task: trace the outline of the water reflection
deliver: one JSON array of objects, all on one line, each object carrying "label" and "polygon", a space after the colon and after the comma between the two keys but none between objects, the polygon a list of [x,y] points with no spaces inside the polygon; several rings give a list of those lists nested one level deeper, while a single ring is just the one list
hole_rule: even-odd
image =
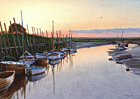
[{"label": "water reflection", "polygon": [[126,71],[130,72],[136,75],[140,76],[140,68],[126,68]]},{"label": "water reflection", "polygon": [[51,66],[52,68],[53,81],[53,92],[55,95],[55,83],[54,70],[55,66]]},{"label": "water reflection", "polygon": [[[47,76],[51,77],[50,76],[49,74],[53,74],[52,75],[53,84],[52,82],[53,88],[52,87],[53,91],[52,93],[55,94],[55,73],[57,72],[61,72],[62,69],[63,71],[63,66],[68,66],[70,71],[73,66],[73,57],[75,57],[75,54],[68,54],[67,57],[61,60],[50,61],[49,64],[46,65],[46,71],[44,73],[37,75],[29,75],[28,77],[25,75],[20,75],[16,77],[13,83],[8,89],[1,91],[0,92],[0,99],[10,99],[8,98],[17,99],[26,99],[26,93],[28,93],[28,94],[32,92],[34,88],[31,88],[36,86],[37,87],[41,85],[42,86],[43,86],[42,84],[47,77]],[[66,67],[64,67],[65,70]],[[27,90],[26,88],[27,86]],[[42,79],[43,78],[45,79]]]},{"label": "water reflection", "polygon": [[15,91],[17,93],[16,97],[17,95],[17,99],[18,99],[19,95],[18,94],[18,90],[20,90],[21,94],[22,97],[24,94],[24,99],[26,99],[26,85],[28,82],[28,78],[24,75],[18,75],[20,76],[16,76],[13,83],[12,84],[9,88],[2,91],[0,91],[0,99],[9,99],[14,95]]},{"label": "water reflection", "polygon": [[38,80],[46,76],[46,72],[36,75],[29,75],[29,81],[33,82]]}]

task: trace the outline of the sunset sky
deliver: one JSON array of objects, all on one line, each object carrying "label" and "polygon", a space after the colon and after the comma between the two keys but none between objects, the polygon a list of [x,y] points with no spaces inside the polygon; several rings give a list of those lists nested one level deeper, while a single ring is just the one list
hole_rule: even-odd
[{"label": "sunset sky", "polygon": [[[20,12],[22,9],[24,28],[28,24],[30,32],[32,26],[36,28],[41,28],[41,30],[45,32],[47,29],[49,33],[52,31],[52,21],[54,21],[54,23],[55,31],[60,30],[62,31],[62,34],[66,34],[69,29],[69,27],[72,31],[76,31],[77,32],[72,32],[74,37],[75,36],[80,37],[84,36],[103,37],[117,37],[117,35],[121,36],[121,32],[117,33],[112,31],[110,32],[100,32],[96,33],[95,31],[91,33],[88,32],[89,31],[96,29],[100,30],[113,29],[124,29],[124,36],[139,36],[140,38],[140,31],[134,31],[130,33],[127,33],[127,28],[136,29],[134,28],[139,29],[140,27],[140,0],[0,0],[0,20],[4,28],[4,23],[6,23],[8,29],[9,24],[9,20],[13,22],[13,18],[15,18],[17,23],[21,23],[21,17]],[[86,30],[87,33],[84,32],[80,33],[81,31],[82,30]]]}]

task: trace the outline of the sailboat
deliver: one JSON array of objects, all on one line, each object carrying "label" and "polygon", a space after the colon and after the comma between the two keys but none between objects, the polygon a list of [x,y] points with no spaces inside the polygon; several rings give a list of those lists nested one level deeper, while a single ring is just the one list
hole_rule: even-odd
[{"label": "sailboat", "polygon": [[73,47],[72,44],[72,33],[70,38],[70,28],[69,30],[69,44],[68,48],[63,48],[61,49],[70,53],[76,53],[78,51],[74,48],[71,47]]},{"label": "sailboat", "polygon": [[[54,21],[52,21],[52,53],[48,54],[48,59],[51,60],[56,60],[61,58],[60,55],[61,54],[55,53],[54,52]],[[46,52],[44,53],[48,53],[50,52]]]},{"label": "sailboat", "polygon": [[20,57],[20,61],[26,63],[24,64],[29,64],[30,65],[35,63],[35,61],[34,56],[27,51],[25,51]]},{"label": "sailboat", "polygon": [[118,42],[117,46],[116,47],[117,50],[120,51],[127,49],[124,47],[122,38],[123,36],[123,29],[122,31],[121,42]]},{"label": "sailboat", "polygon": [[[29,72],[29,74],[33,75],[38,74],[45,72],[46,68],[46,67],[32,66],[30,65],[32,64],[28,64],[24,63],[27,61],[21,61],[23,62],[19,61],[24,64],[25,64],[28,72],[26,74]],[[22,14],[22,10],[21,12],[21,16],[22,26],[22,35],[23,33],[22,37],[23,43],[22,41],[23,45],[23,53],[24,51],[23,57],[25,58],[26,57],[25,50],[25,43],[24,39],[23,26]]]}]

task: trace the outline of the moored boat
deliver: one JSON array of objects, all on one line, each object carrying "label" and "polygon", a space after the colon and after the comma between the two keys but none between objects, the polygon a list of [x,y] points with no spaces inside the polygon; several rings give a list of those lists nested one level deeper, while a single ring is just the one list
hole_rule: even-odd
[{"label": "moored boat", "polygon": [[61,55],[57,53],[53,53],[48,56],[49,61],[52,60],[56,60],[62,58],[59,56]]},{"label": "moored boat", "polygon": [[45,72],[46,68],[47,67],[43,67],[35,66],[29,69],[29,73],[32,75],[40,74],[44,72]]},{"label": "moored boat", "polygon": [[121,55],[117,55],[115,56],[117,60],[128,59],[128,58],[132,58],[132,55],[130,54],[119,54]]},{"label": "moored boat", "polygon": [[3,71],[5,72],[0,72],[0,91],[1,91],[8,88],[8,86],[9,88],[12,83],[13,83],[15,76],[15,71]]},{"label": "moored boat", "polygon": [[18,61],[24,62],[22,63],[29,64],[30,65],[35,63],[34,56],[27,51],[26,51],[20,56],[20,60]]},{"label": "moored boat", "polygon": [[44,53],[36,53],[35,56],[36,60],[38,58],[44,58],[48,57],[48,54]]},{"label": "moored boat", "polygon": [[47,59],[49,58],[39,58],[35,59],[35,65],[43,66],[47,65],[49,60]]},{"label": "moored boat", "polygon": [[53,52],[56,53],[60,55],[60,59],[62,59],[66,57],[66,51],[62,51],[56,50]]},{"label": "moored boat", "polygon": [[11,61],[2,61],[1,63],[0,61],[0,66],[2,66],[2,71],[15,71],[15,74],[18,75],[24,73],[25,73],[25,68],[26,68],[25,64],[19,62]]},{"label": "moored boat", "polygon": [[25,59],[23,58],[30,59],[34,59],[34,56],[27,51],[25,51],[24,54],[23,53],[20,57],[20,60]]}]

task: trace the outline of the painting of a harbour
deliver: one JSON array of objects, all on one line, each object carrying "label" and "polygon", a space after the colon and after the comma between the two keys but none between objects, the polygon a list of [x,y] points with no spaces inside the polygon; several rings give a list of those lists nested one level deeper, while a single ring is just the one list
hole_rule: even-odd
[{"label": "painting of a harbour", "polygon": [[109,0],[103,1],[105,0],[61,0],[57,1],[51,0],[42,0],[38,1],[34,0],[26,0],[22,1],[16,0],[8,1],[10,0],[4,0],[0,2],[0,77],[0,99],[140,99],[140,85],[139,87],[140,80],[140,16],[139,12],[140,0],[131,1],[122,0],[115,1]]}]

